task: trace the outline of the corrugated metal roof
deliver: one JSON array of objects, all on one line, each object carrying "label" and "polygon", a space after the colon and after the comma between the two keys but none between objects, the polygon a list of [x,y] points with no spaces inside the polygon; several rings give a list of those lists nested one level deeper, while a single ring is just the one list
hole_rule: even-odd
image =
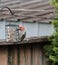
[{"label": "corrugated metal roof", "polygon": [[[2,19],[2,18],[6,20],[18,21],[16,20],[21,19],[23,21],[30,21],[31,22],[35,20],[35,21],[42,22],[49,22],[52,20],[50,19],[54,17],[54,12],[53,14],[54,10],[54,6],[51,6],[49,0],[39,1],[41,2],[37,1],[33,2],[23,3],[19,4],[21,3],[17,0],[17,1],[10,3],[12,2],[5,3],[7,2],[3,3],[3,1],[0,5],[0,8],[4,6],[5,7],[9,7],[13,12],[14,10],[14,14],[17,16],[12,16],[6,8],[5,8],[1,11],[0,12],[0,19]],[[44,11],[41,10],[46,10]],[[25,9],[27,10],[24,10]],[[30,11],[27,11],[28,10]],[[42,11],[39,11],[40,10]],[[50,11],[49,12],[49,10],[50,10]]]}]

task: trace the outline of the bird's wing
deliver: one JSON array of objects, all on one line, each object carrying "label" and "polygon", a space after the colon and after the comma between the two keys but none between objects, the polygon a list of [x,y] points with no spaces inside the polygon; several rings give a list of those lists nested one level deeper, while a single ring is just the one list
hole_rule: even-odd
[{"label": "bird's wing", "polygon": [[22,35],[21,40],[22,42],[23,40],[26,36],[26,32]]}]

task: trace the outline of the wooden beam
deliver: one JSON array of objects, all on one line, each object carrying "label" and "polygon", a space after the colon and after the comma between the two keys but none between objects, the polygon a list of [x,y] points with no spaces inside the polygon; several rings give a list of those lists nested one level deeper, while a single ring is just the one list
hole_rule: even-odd
[{"label": "wooden beam", "polygon": [[6,42],[2,40],[1,42],[0,40],[0,45],[11,45],[24,44],[34,43],[47,42],[48,41],[48,37],[46,36],[42,36],[44,37],[35,37],[27,38],[21,42]]}]

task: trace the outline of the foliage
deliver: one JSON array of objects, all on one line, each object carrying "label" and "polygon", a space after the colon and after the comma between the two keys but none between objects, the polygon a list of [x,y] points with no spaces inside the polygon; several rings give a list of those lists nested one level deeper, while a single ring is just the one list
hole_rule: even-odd
[{"label": "foliage", "polygon": [[54,32],[53,36],[49,37],[49,41],[52,41],[50,45],[46,45],[44,48],[45,50],[45,54],[47,58],[51,61],[52,61],[52,65],[58,65],[58,0],[51,0],[52,5],[56,6],[55,7],[55,15],[57,15],[53,18],[56,18],[52,21],[52,25],[54,25],[55,32]]}]

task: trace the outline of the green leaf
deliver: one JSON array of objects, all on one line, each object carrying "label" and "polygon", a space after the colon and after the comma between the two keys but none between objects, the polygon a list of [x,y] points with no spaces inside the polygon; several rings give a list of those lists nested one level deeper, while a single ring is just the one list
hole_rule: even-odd
[{"label": "green leaf", "polygon": [[54,5],[55,4],[55,0],[50,0],[50,4]]},{"label": "green leaf", "polygon": [[46,57],[47,57],[52,61],[52,65],[56,65],[54,64],[58,65],[58,0],[50,0],[52,5],[56,6],[55,7],[55,13],[54,11],[55,16],[53,21],[52,19],[52,24],[54,27],[55,31],[53,35],[48,37],[49,42],[51,42],[50,45],[47,45],[43,48],[45,49],[45,53]]},{"label": "green leaf", "polygon": [[54,52],[58,54],[58,47],[54,47],[53,50],[56,51]]},{"label": "green leaf", "polygon": [[58,57],[56,57],[51,55],[49,56],[50,60],[51,60],[55,62],[58,62]]}]

